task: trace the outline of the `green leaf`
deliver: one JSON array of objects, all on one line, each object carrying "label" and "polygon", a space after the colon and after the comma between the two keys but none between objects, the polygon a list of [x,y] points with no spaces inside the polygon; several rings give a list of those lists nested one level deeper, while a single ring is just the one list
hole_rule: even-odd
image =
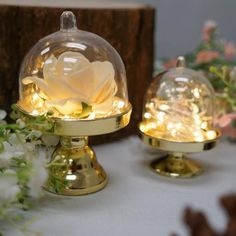
[{"label": "green leaf", "polygon": [[68,186],[69,181],[65,180],[55,176],[51,175],[50,176],[48,180],[49,187],[51,188],[53,192],[58,193],[59,193]]},{"label": "green leaf", "polygon": [[17,111],[18,109],[17,104],[15,103],[11,105],[11,109],[14,111]]},{"label": "green leaf", "polygon": [[89,116],[92,111],[92,106],[87,104],[83,102],[82,103],[82,112],[80,113],[75,113],[76,117],[79,118],[85,118]]}]

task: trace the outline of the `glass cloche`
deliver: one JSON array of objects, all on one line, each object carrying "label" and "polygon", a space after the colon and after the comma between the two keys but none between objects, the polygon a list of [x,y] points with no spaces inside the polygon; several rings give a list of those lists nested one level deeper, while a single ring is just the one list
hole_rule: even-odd
[{"label": "glass cloche", "polygon": [[143,112],[143,121],[140,130],[145,133],[153,137],[170,141],[179,142],[203,142],[207,140],[211,140],[216,138],[217,134],[214,127],[214,91],[212,86],[208,80],[201,74],[185,67],[184,57],[179,57],[178,59],[176,68],[171,69],[158,75],[149,87],[145,98]]},{"label": "glass cloche", "polygon": [[61,25],[59,31],[43,38],[32,48],[26,56],[22,64],[19,77],[20,97],[18,104],[21,109],[32,115],[40,115],[50,112],[53,117],[79,119],[90,119],[109,117],[119,114],[127,110],[129,106],[126,81],[126,73],[124,65],[118,53],[107,41],[95,34],[77,29],[75,17],[71,11],[66,11],[61,16]]}]

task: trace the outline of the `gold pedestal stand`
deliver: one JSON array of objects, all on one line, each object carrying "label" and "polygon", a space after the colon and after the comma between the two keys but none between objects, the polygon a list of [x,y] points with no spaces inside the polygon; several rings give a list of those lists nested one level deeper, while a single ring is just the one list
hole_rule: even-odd
[{"label": "gold pedestal stand", "polygon": [[96,159],[96,155],[92,148],[88,146],[88,137],[78,137],[62,136],[60,141],[60,145],[56,149],[53,154],[48,168],[49,170],[49,177],[47,182],[44,187],[47,190],[53,193],[61,194],[70,196],[87,194],[98,191],[105,187],[108,181],[107,175]]},{"label": "gold pedestal stand", "polygon": [[[102,167],[98,162],[94,151],[88,144],[88,137],[91,136],[111,133],[123,128],[128,125],[130,118],[132,108],[130,104],[125,112],[105,118],[100,118],[92,120],[88,120],[62,119],[50,117],[50,122],[53,122],[53,131],[50,133],[61,137],[60,138],[60,142],[54,152],[48,165],[49,175],[48,180],[45,184],[44,188],[48,191],[57,194],[71,196],[82,195],[92,193],[100,190],[104,188],[108,181],[106,173]],[[27,122],[27,119],[34,119],[35,117],[25,112],[19,107],[18,109],[23,119]]]},{"label": "gold pedestal stand", "polygon": [[140,133],[140,137],[144,143],[152,147],[168,152],[168,155],[165,156],[152,161],[150,165],[153,170],[160,175],[165,176],[176,178],[189,178],[200,175],[203,171],[203,168],[197,163],[195,161],[189,160],[185,154],[188,153],[194,153],[209,150],[215,147],[218,141],[221,133],[217,130],[217,137],[211,140],[207,140],[203,142],[175,142],[157,138],[150,135],[146,133],[144,133],[142,127],[146,124],[142,121],[139,126]]}]

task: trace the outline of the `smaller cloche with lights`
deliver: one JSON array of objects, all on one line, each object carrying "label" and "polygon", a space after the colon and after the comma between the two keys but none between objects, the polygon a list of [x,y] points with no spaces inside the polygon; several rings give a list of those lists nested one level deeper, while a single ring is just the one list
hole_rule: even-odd
[{"label": "smaller cloche with lights", "polygon": [[[218,130],[214,127],[214,108],[215,94],[212,86],[208,80],[200,73],[191,69],[185,68],[185,59],[182,57],[178,57],[176,67],[170,69],[157,75],[149,87],[146,94],[144,101],[142,122],[140,123],[139,127],[142,139],[153,146],[172,154],[172,157],[181,157],[183,161],[184,153],[196,152],[211,149],[216,143],[216,141],[220,135]],[[172,176],[179,177],[188,176],[189,173],[185,175],[183,173],[175,174]],[[170,175],[171,170],[167,171],[168,167],[165,174]],[[172,168],[170,164],[168,168]],[[179,160],[181,158],[175,158]]]}]

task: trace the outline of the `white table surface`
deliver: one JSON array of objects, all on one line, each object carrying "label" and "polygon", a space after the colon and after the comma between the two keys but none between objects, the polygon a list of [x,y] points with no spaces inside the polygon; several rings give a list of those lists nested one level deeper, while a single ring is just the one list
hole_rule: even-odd
[{"label": "white table surface", "polygon": [[[34,208],[33,213],[27,213],[37,220],[30,227],[46,236],[69,236],[73,235],[80,236],[112,236],[150,236],[169,236],[173,231],[183,236],[186,235],[186,228],[183,226],[182,219],[183,210],[188,204],[198,209],[204,209],[209,217],[212,224],[221,230],[225,224],[225,216],[218,203],[218,197],[225,193],[236,192],[236,144],[231,144],[227,142],[221,142],[219,146],[213,150],[191,156],[198,161],[205,167],[205,173],[202,175],[193,179],[171,179],[159,176],[150,170],[148,166],[150,160],[156,156],[156,153],[147,149],[138,138],[133,137],[111,144],[103,145],[95,147],[98,159],[109,175],[109,182],[107,187],[102,191],[89,195],[77,197],[60,197],[48,195]],[[12,229],[8,229],[5,235],[21,235]]]}]

